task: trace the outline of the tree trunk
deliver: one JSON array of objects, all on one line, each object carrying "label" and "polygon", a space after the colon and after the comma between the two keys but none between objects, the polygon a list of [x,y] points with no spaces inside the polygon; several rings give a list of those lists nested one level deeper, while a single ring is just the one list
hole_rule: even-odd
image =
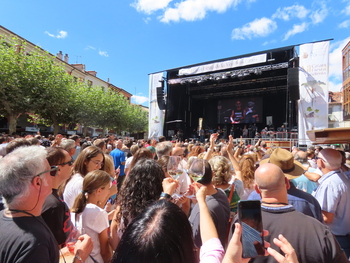
[{"label": "tree trunk", "polygon": [[84,124],[83,132],[83,136],[86,137],[87,133],[88,126]]},{"label": "tree trunk", "polygon": [[59,126],[58,122],[54,119],[53,121],[54,131],[54,136],[56,136],[57,135],[59,130]]},{"label": "tree trunk", "polygon": [[17,116],[13,114],[9,114],[11,115],[6,116],[8,121],[9,127],[9,134],[11,135],[16,132],[17,120]]}]

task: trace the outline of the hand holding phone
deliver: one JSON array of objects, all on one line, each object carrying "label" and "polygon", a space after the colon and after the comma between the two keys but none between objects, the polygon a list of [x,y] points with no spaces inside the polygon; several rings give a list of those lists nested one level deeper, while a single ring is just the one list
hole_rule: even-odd
[{"label": "hand holding phone", "polygon": [[242,258],[253,258],[259,256],[263,256],[265,253],[263,235],[263,230],[261,212],[261,204],[259,200],[249,200],[245,201],[238,201],[238,208],[239,222],[242,227],[242,243],[243,249]]}]

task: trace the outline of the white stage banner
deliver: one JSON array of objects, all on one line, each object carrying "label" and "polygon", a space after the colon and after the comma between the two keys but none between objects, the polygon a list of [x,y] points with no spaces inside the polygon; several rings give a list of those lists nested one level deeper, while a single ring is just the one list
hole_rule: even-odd
[{"label": "white stage banner", "polygon": [[329,57],[329,41],[322,42],[305,44],[300,46],[299,80],[300,97],[299,104],[298,124],[299,142],[301,144],[311,145],[311,142],[306,133],[307,130],[328,128],[328,79]]},{"label": "white stage banner", "polygon": [[157,97],[157,87],[160,87],[161,83],[158,81],[162,80],[163,74],[163,72],[159,73],[151,74],[149,76],[149,96],[150,100],[149,111],[149,129],[148,138],[153,138],[157,140],[158,140],[159,136],[163,136],[164,113],[165,114],[164,110],[160,110],[158,106]]},{"label": "white stage banner", "polygon": [[267,56],[266,52],[265,54],[261,54],[253,56],[240,58],[236,59],[218,62],[202,65],[189,68],[184,68],[179,70],[179,76],[186,75],[202,74],[203,73],[216,71],[229,69],[243,66],[266,62]]}]

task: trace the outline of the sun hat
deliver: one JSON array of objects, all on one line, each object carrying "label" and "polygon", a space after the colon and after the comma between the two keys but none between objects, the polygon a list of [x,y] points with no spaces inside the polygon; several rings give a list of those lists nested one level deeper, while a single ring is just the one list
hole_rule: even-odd
[{"label": "sun hat", "polygon": [[294,159],[293,154],[289,151],[285,149],[281,148],[276,148],[272,153],[269,158],[260,161],[260,164],[269,163],[275,164],[276,165],[281,168],[281,169],[285,175],[288,179],[294,179],[302,175],[303,174],[305,169],[303,165],[299,162],[295,160]]}]

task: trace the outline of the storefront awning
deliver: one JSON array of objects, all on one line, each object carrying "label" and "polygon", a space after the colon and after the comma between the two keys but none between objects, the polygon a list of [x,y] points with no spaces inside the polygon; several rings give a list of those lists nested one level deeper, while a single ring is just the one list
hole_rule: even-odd
[{"label": "storefront awning", "polygon": [[315,130],[311,130],[306,132],[309,138],[313,143],[314,144],[350,144],[350,128],[327,128],[325,129]]}]

